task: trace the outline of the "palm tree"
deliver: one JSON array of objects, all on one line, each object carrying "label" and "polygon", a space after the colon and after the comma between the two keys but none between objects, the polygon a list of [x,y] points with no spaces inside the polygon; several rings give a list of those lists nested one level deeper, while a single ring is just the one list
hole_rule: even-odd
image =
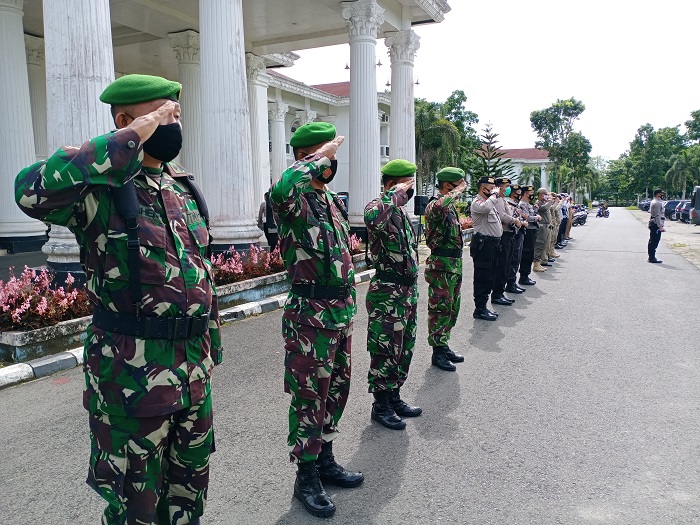
[{"label": "palm tree", "polygon": [[676,192],[682,189],[682,199],[685,200],[686,194],[686,188],[688,181],[693,182],[699,177],[699,169],[694,165],[689,157],[686,149],[679,154],[672,155],[670,160],[671,164],[671,168],[666,173],[666,180]]},{"label": "palm tree", "polygon": [[445,119],[441,112],[441,103],[429,102],[424,99],[415,99],[415,131],[417,175],[417,186],[424,194],[431,183],[439,162],[453,164],[455,159],[459,158],[459,149],[461,137],[458,128],[451,122]]},{"label": "palm tree", "polygon": [[529,185],[533,185],[535,188],[539,188],[541,185],[541,168],[533,166],[524,166],[520,174],[517,178],[517,183],[524,186]]}]

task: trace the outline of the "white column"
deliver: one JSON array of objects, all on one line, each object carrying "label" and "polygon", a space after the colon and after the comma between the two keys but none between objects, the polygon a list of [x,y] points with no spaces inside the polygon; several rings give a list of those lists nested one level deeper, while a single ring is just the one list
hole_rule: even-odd
[{"label": "white column", "polygon": [[259,241],[261,233],[256,224],[256,214],[259,207],[255,194],[259,186],[253,173],[251,153],[251,136],[246,77],[242,0],[211,0],[199,2],[199,10],[202,76],[201,80],[202,106],[202,146],[202,164],[211,218],[214,249],[226,249],[232,245],[242,248]]},{"label": "white column", "polygon": [[350,171],[349,211],[351,227],[364,229],[363,211],[366,204],[376,196],[380,174],[379,123],[377,118],[378,104],[376,85],[376,41],[378,28],[384,21],[384,10],[373,0],[359,0],[355,2],[342,2],[342,16],[346,21],[350,38],[350,125],[349,139],[350,161],[349,167]]},{"label": "white column", "polygon": [[285,121],[289,106],[280,102],[276,102],[268,104],[268,114],[270,122],[271,160],[271,170],[273,183],[279,180],[283,171],[287,168]]},{"label": "white column", "polygon": [[549,180],[547,170],[547,164],[543,163],[542,165],[541,163],[541,187],[543,187],[549,190],[551,190],[550,186],[549,185]]},{"label": "white column", "polygon": [[270,138],[268,124],[267,99],[267,90],[271,79],[266,73],[265,59],[249,52],[246,57],[251,128],[253,173],[257,181],[256,196],[257,201],[262,202],[264,198],[264,193],[269,190],[271,181],[269,146]]},{"label": "white column", "polygon": [[317,117],[317,113],[315,111],[307,110],[297,110],[296,113],[296,117],[300,122],[301,126],[302,125],[308,124],[315,121]]},{"label": "white column", "polygon": [[[414,98],[414,75],[413,77],[415,55],[420,46],[420,37],[412,30],[385,33],[385,43],[388,48],[391,61],[391,126],[395,132],[389,134],[390,159],[404,159],[415,163],[415,121]],[[410,215],[413,215],[413,198],[407,204]]]},{"label": "white column", "polygon": [[170,45],[173,49],[179,64],[179,81],[183,86],[179,101],[181,106],[181,116],[183,123],[183,144],[180,156],[180,160],[183,166],[200,180],[202,176],[201,147],[201,109],[200,86],[200,38],[197,32],[189,30],[177,33],[168,34]]},{"label": "white column", "polygon": [[42,160],[46,158],[48,153],[47,136],[47,116],[46,93],[46,76],[44,64],[44,44],[43,39],[24,34],[25,41],[31,108],[35,148],[37,160]]},{"label": "white column", "polygon": [[[0,249],[6,249],[12,252],[18,250],[17,241],[39,240],[44,238],[46,227],[42,222],[27,217],[15,204],[14,182],[17,175],[21,170],[35,162],[36,156],[33,133],[29,86],[22,19],[23,15],[23,0],[0,0],[0,80],[0,114],[4,123],[0,127],[0,143],[2,147],[0,158]],[[7,276],[0,276],[1,280]]]},{"label": "white column", "polygon": [[[109,0],[61,0],[43,2],[44,33],[45,37],[47,89],[47,128],[48,148],[52,153],[62,146],[79,146],[90,139],[108,132],[115,127],[108,106],[99,101],[99,97],[106,86],[114,80],[114,65],[112,45]],[[66,227],[52,226],[48,242],[41,250],[48,255],[49,265],[56,271],[79,269],[79,248],[72,233]]]}]

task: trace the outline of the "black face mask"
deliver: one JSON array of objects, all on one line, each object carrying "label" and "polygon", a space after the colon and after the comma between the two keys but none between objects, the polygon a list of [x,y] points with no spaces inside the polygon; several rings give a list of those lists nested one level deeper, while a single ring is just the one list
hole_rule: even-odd
[{"label": "black face mask", "polygon": [[413,188],[409,188],[406,192],[407,195],[409,200],[413,197],[414,193],[414,189]]},{"label": "black face mask", "polygon": [[334,178],[337,172],[338,164],[337,159],[331,159],[330,161],[331,165],[324,173],[330,169],[331,174],[327,176],[321,175],[318,179],[325,184],[330,183]]},{"label": "black face mask", "polygon": [[180,124],[176,122],[168,125],[159,125],[149,139],[144,142],[143,147],[144,152],[156,159],[162,162],[171,162],[179,153],[182,146],[182,129]]}]

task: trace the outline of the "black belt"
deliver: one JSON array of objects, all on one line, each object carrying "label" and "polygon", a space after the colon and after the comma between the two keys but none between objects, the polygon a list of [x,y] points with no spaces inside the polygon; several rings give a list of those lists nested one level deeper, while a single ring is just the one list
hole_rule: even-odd
[{"label": "black belt", "polygon": [[348,285],[338,286],[315,285],[307,284],[292,284],[291,291],[295,294],[308,298],[317,299],[345,299],[350,296],[352,287]]},{"label": "black belt", "polygon": [[461,249],[447,249],[440,248],[431,250],[431,255],[446,257],[457,258],[461,258],[463,253]]},{"label": "black belt", "polygon": [[516,232],[512,231],[504,231],[503,234],[503,236],[514,236]]},{"label": "black belt", "polygon": [[480,233],[476,233],[473,237],[474,239],[483,238],[484,242],[488,242],[500,244],[501,238],[501,237],[492,236],[486,235]]},{"label": "black belt", "polygon": [[148,339],[187,339],[201,335],[207,331],[210,317],[209,313],[201,316],[169,317],[141,316],[132,314],[115,312],[101,308],[94,308],[92,324],[107,331]]},{"label": "black belt", "polygon": [[375,275],[378,279],[382,281],[401,285],[410,286],[414,285],[417,281],[417,276],[407,276],[401,275],[391,272],[381,270],[377,270]]}]

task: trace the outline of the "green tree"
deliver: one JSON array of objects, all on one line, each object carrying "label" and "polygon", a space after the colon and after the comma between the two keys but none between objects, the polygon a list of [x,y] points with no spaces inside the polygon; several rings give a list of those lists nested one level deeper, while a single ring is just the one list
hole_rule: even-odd
[{"label": "green tree", "polygon": [[687,147],[687,137],[679,132],[679,126],[663,128],[656,130],[648,123],[639,128],[630,146],[629,156],[626,163],[627,171],[625,184],[620,188],[628,190],[633,194],[643,194],[647,196],[654,187],[662,186],[665,181],[665,175],[671,167],[671,157],[678,154]]},{"label": "green tree", "polygon": [[695,111],[691,112],[691,120],[689,120],[684,123],[687,129],[687,136],[689,140],[700,141],[700,109]]},{"label": "green tree", "polygon": [[484,176],[495,177],[512,177],[514,169],[511,159],[504,158],[505,153],[498,144],[498,134],[493,132],[490,122],[485,127],[480,139],[481,145],[481,149],[477,151],[476,159],[472,166],[471,174],[472,174],[469,192],[472,195],[476,195],[478,188],[477,183],[478,179]]},{"label": "green tree", "polygon": [[541,186],[541,168],[537,166],[524,166],[522,169],[520,174],[517,178],[517,183],[521,185],[531,185],[537,189]]},{"label": "green tree", "polygon": [[682,151],[678,154],[673,155],[670,159],[671,166],[666,173],[666,181],[671,187],[675,193],[682,192],[682,199],[685,200],[686,196],[686,190],[689,183],[693,187],[700,176],[700,172],[690,149],[690,148]]}]

